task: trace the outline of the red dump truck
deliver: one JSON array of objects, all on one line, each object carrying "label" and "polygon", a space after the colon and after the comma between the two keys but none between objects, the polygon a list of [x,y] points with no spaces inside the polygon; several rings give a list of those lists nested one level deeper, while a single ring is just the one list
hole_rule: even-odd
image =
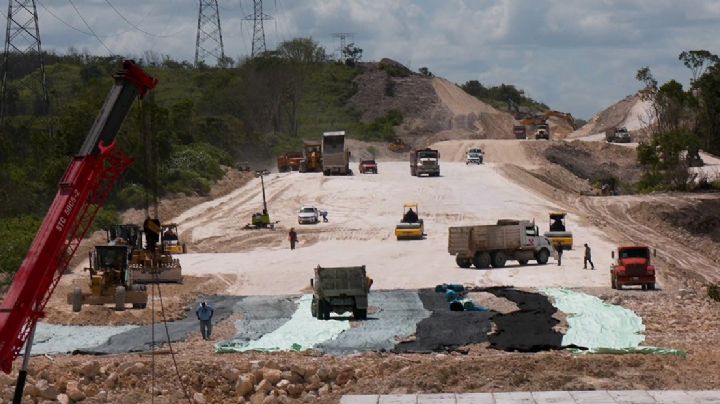
[{"label": "red dump truck", "polygon": [[[654,290],[656,283],[656,272],[655,268],[651,263],[651,252],[649,247],[645,246],[622,246],[618,248],[617,252],[613,251],[612,256],[615,261],[611,265],[611,287],[618,290],[627,285],[640,285],[643,290]],[[656,252],[653,251],[653,257]]]}]

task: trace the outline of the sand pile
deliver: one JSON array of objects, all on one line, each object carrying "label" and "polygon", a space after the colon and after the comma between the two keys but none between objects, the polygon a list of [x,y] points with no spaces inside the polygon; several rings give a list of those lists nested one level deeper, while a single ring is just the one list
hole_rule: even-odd
[{"label": "sand pile", "polygon": [[640,94],[636,94],[627,97],[605,109],[597,114],[585,125],[569,135],[569,138],[579,138],[601,133],[608,129],[616,127],[625,127],[634,134],[641,132],[654,121],[651,105],[650,101],[641,99]]},{"label": "sand pile", "polygon": [[385,59],[379,63],[365,64],[365,71],[355,79],[358,90],[349,101],[349,106],[360,112],[362,122],[369,122],[382,117],[392,110],[399,110],[405,119],[397,130],[398,135],[405,138],[407,142],[419,144],[429,144],[436,141],[463,138],[489,138],[494,139],[513,138],[512,131],[513,119],[511,115],[497,110],[466,93],[456,85],[442,78],[431,78],[412,73],[396,62]]}]

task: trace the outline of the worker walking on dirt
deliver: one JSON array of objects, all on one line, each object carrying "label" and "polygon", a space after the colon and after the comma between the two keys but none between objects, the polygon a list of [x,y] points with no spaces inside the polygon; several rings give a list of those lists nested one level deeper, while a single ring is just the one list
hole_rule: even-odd
[{"label": "worker walking on dirt", "polygon": [[582,269],[587,269],[587,264],[590,263],[592,271],[593,269],[594,271],[594,264],[591,259],[591,249],[586,242],[584,245],[585,249],[584,256],[584,268]]},{"label": "worker walking on dirt", "polygon": [[209,340],[211,335],[212,329],[212,319],[214,312],[214,310],[211,305],[206,303],[208,302],[202,301],[200,305],[196,311],[196,315],[200,323],[201,334],[204,340]]},{"label": "worker walking on dirt", "polygon": [[563,253],[563,247],[560,243],[556,243],[554,246],[557,253],[557,258],[558,266],[561,266],[561,262]]},{"label": "worker walking on dirt", "polygon": [[297,234],[295,231],[294,227],[290,229],[288,237],[289,239],[291,251],[295,249],[295,245],[298,239],[297,238]]},{"label": "worker walking on dirt", "polygon": [[328,213],[326,210],[321,210],[320,213],[323,219],[323,222],[325,223],[329,222],[328,221],[327,217]]}]

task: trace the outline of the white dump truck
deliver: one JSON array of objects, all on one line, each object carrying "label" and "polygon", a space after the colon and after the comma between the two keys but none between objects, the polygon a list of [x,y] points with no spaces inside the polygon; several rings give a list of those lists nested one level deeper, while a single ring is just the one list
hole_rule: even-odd
[{"label": "white dump truck", "polygon": [[535,260],[538,264],[543,265],[547,263],[552,251],[551,243],[547,238],[539,234],[539,230],[535,223],[527,220],[510,220],[504,219],[499,221],[494,225],[457,226],[449,228],[448,253],[455,256],[457,265],[462,268],[469,268],[472,264],[478,269],[483,269],[491,267],[502,268],[508,260],[518,261],[521,265],[525,265],[531,260]]}]

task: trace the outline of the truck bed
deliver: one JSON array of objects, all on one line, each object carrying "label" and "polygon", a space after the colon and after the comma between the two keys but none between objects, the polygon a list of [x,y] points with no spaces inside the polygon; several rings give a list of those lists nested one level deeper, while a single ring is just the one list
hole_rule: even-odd
[{"label": "truck bed", "polygon": [[319,267],[315,269],[315,287],[318,294],[322,296],[335,296],[346,295],[351,296],[365,293],[366,285],[366,273],[364,265],[355,267]]},{"label": "truck bed", "polygon": [[468,255],[477,251],[501,250],[518,249],[522,246],[522,228],[518,225],[479,225],[475,226],[467,226],[449,227],[448,252],[453,255],[462,253]]}]

